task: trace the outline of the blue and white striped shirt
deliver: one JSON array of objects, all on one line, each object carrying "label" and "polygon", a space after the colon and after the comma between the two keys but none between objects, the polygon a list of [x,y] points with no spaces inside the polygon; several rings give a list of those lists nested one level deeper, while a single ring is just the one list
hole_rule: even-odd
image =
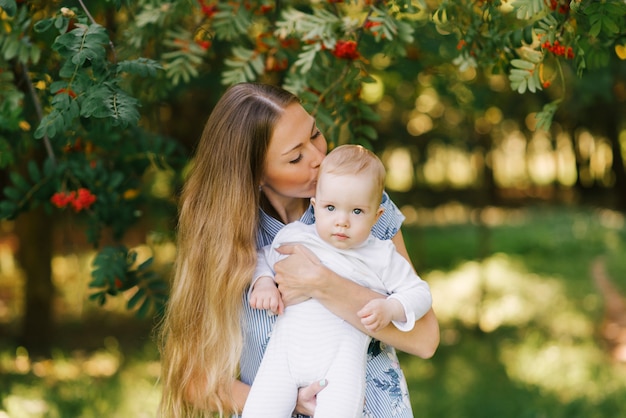
[{"label": "blue and white striped shirt", "polygon": [[[368,350],[368,359],[366,373],[366,400],[362,417],[373,418],[413,418],[407,386],[394,348],[378,341],[373,340]],[[266,311],[251,308],[248,302],[248,292],[244,293],[243,333],[244,343],[240,363],[240,379],[247,384],[252,384],[262,358],[276,317],[268,315]],[[372,234],[381,239],[391,239],[399,230],[404,218],[401,212],[385,192],[381,206],[386,210],[372,229]],[[271,244],[277,232],[285,226],[283,223],[268,215],[260,209],[260,223],[257,235],[257,248]],[[299,221],[308,224],[314,224],[314,210],[310,205]]]}]

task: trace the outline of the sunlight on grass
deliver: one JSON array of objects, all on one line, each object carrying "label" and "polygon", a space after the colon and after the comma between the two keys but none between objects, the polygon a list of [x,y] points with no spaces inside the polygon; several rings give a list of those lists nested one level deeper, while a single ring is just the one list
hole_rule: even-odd
[{"label": "sunlight on grass", "polygon": [[[430,284],[433,295],[433,306],[442,326],[442,344],[455,345],[459,342],[458,324],[467,329],[479,329],[485,333],[494,333],[499,330],[524,330],[498,342],[497,361],[502,363],[510,380],[536,388],[542,393],[548,393],[565,402],[586,398],[591,402],[596,402],[605,396],[626,390],[626,371],[622,366],[613,367],[606,353],[595,338],[595,328],[589,317],[583,313],[573,300],[568,299],[563,287],[563,282],[555,278],[528,272],[512,258],[503,254],[497,254],[481,262],[467,262],[450,272],[434,271],[423,277]],[[467,365],[464,359],[453,358],[454,378],[449,377],[445,387],[451,393],[467,391],[480,371]],[[595,301],[586,300],[588,304],[598,304],[597,296]]]},{"label": "sunlight on grass", "polygon": [[[564,325],[579,335],[588,335],[592,333],[592,325],[585,316],[577,312],[566,298],[562,283],[556,279],[525,272],[506,255],[498,254],[481,262],[466,262],[457,269],[448,273],[433,271],[423,278],[430,283],[433,295],[435,312],[443,323],[458,319],[467,327],[478,326],[483,332],[491,332],[502,326],[524,326],[533,322],[554,319],[554,330]],[[561,313],[568,313],[566,317]]]},{"label": "sunlight on grass", "polygon": [[5,351],[0,352],[0,369],[3,375],[8,376],[15,382],[11,387],[11,393],[3,399],[0,405],[0,418],[50,418],[87,417],[100,418],[155,417],[160,394],[157,383],[160,370],[155,348],[150,344],[136,357],[128,359],[121,353],[117,340],[108,336],[104,341],[104,347],[91,353],[76,350],[69,354],[56,350],[51,359],[41,360],[31,360],[24,348],[18,348],[14,356]]}]

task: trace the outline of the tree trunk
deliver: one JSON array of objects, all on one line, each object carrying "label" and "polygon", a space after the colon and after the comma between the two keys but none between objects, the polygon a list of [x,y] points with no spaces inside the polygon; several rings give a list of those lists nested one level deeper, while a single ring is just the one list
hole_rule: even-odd
[{"label": "tree trunk", "polygon": [[615,192],[617,201],[615,203],[618,210],[626,212],[626,171],[622,154],[621,146],[619,138],[621,126],[620,125],[620,117],[618,116],[618,112],[611,112],[611,115],[607,124],[607,136],[610,141],[613,156],[612,169],[615,175],[615,182],[613,188]]},{"label": "tree trunk", "polygon": [[15,230],[19,240],[19,249],[17,253],[17,259],[20,264],[25,275],[25,309],[21,326],[20,344],[24,345],[33,356],[49,355],[54,322],[52,304],[54,293],[51,264],[52,254],[52,223],[50,218],[40,207],[20,214],[16,220]]}]

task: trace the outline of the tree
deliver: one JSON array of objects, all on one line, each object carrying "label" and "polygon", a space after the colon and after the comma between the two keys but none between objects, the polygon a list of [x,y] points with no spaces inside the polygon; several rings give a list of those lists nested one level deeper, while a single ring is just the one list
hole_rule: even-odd
[{"label": "tree", "polygon": [[[138,261],[136,252],[119,243],[125,231],[145,215],[144,207],[164,203],[148,191],[149,174],[156,170],[169,171],[174,182],[180,181],[187,155],[178,138],[165,136],[158,109],[201,84],[214,86],[216,97],[228,85],[243,81],[261,81],[280,84],[299,95],[332,144],[355,142],[370,146],[378,136],[373,126],[379,117],[361,97],[362,85],[375,81],[371,76],[372,62],[382,56],[393,62],[420,48],[419,28],[435,29],[456,38],[457,54],[453,61],[459,67],[475,66],[509,74],[512,89],[520,93],[540,91],[560,77],[565,86],[560,67],[574,63],[579,77],[593,66],[607,66],[609,56],[619,50],[626,28],[623,1],[572,1],[516,0],[512,2],[448,0],[436,1],[333,0],[318,2],[251,0],[243,2],[190,0],[168,2],[111,0],[64,2],[0,0],[0,167],[9,171],[0,208],[0,218],[19,220],[36,210],[51,222],[61,212],[69,212],[84,228],[89,241],[98,249],[92,274],[92,298],[100,303],[124,291],[134,292],[127,306],[143,316],[159,312],[167,296],[166,281],[151,268],[152,259]],[[539,126],[547,128],[559,106],[559,99],[548,102],[538,116]],[[32,322],[47,325],[52,317],[47,308]],[[36,286],[38,275],[28,275],[28,287]],[[174,211],[175,197],[164,200]],[[220,85],[211,84],[219,75]]]}]

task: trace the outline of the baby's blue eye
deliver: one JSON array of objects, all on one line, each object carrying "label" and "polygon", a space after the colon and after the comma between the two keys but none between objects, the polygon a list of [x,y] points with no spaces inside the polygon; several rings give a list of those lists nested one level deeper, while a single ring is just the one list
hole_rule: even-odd
[{"label": "baby's blue eye", "polygon": [[328,211],[331,212],[335,210],[335,207],[332,205],[328,205],[327,208]]},{"label": "baby's blue eye", "polygon": [[354,214],[358,214],[357,215],[362,213],[362,210],[357,208],[358,209],[354,209],[353,212]]}]

